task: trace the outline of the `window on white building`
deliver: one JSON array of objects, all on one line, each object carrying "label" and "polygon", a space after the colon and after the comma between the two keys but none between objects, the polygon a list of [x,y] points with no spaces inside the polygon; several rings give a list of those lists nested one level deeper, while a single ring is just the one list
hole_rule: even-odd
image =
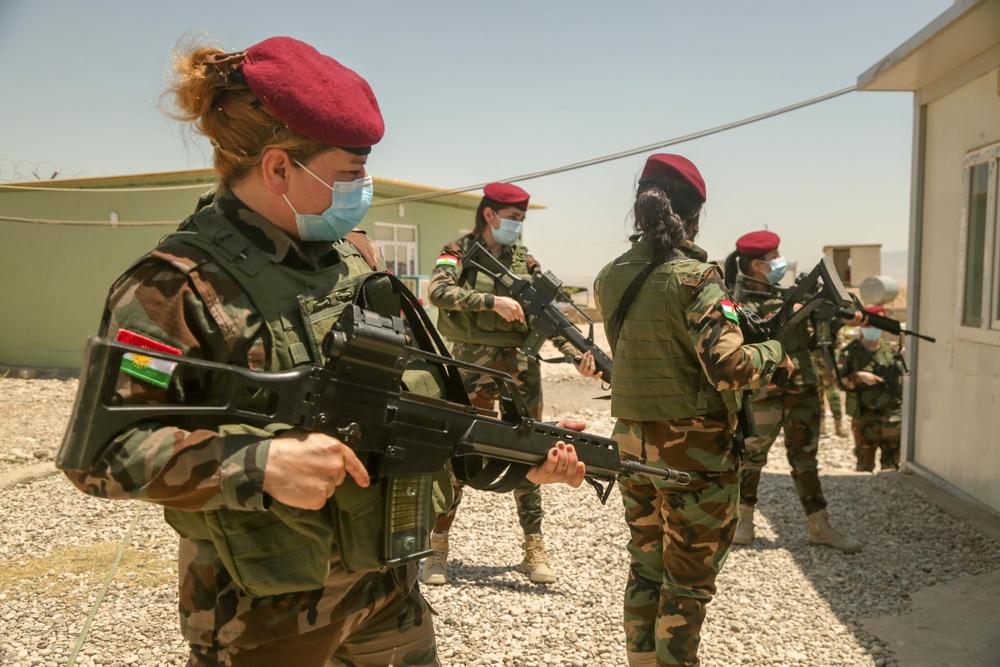
[{"label": "window on white building", "polygon": [[375,224],[374,236],[383,253],[389,271],[398,276],[413,276],[418,275],[418,245],[417,226],[377,222]]},{"label": "window on white building", "polygon": [[964,246],[963,286],[961,318],[962,326],[980,329],[1000,329],[1000,217],[998,209],[998,181],[1000,177],[1000,143],[969,154],[965,159]]}]

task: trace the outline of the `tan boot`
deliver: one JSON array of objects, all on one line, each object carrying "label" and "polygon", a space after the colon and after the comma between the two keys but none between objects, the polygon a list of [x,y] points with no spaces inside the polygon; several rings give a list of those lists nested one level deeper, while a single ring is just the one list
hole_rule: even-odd
[{"label": "tan boot", "polygon": [[542,535],[538,534],[525,535],[524,549],[525,557],[519,567],[520,571],[528,575],[530,581],[537,583],[554,583],[558,578],[549,565]]},{"label": "tan boot", "polygon": [[442,533],[440,534],[432,532],[430,538],[433,553],[425,559],[421,579],[424,583],[432,585],[441,585],[447,583],[448,537],[448,533]]},{"label": "tan boot", "polygon": [[755,507],[751,505],[740,503],[739,508],[739,516],[733,543],[739,545],[751,545],[755,538],[754,514]]},{"label": "tan boot", "polygon": [[808,540],[809,544],[828,546],[844,553],[856,553],[862,551],[862,544],[853,538],[841,534],[831,527],[828,520],[827,510],[823,509],[807,516],[809,536]]},{"label": "tan boot", "polygon": [[819,435],[822,436],[828,435],[828,431],[827,420],[825,415],[821,416],[820,425]]},{"label": "tan boot", "polygon": [[845,425],[842,417],[835,419],[835,431],[837,436],[841,437],[845,437],[849,434]]}]

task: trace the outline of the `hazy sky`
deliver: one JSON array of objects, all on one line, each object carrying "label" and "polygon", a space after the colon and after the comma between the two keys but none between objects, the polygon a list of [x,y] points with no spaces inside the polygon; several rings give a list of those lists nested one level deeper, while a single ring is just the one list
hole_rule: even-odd
[{"label": "hazy sky", "polygon": [[[851,86],[861,74],[950,6],[949,0],[844,0],[834,3],[797,0],[717,1],[708,0],[420,2],[256,2],[0,0],[0,180],[37,165],[42,175],[97,176],[204,168],[210,164],[204,142],[188,138],[157,106],[174,46],[185,38],[205,34],[225,50],[239,50],[275,34],[304,40],[365,76],[378,97],[388,130],[368,161],[373,176],[445,188],[458,187],[551,168],[692,133]],[[769,120],[667,149],[693,159],[706,179],[709,200],[699,242],[721,260],[741,233],[767,227],[781,235],[783,253],[802,267],[818,260],[824,244],[881,243],[885,250],[905,250],[907,239],[912,122],[911,93],[855,93]],[[546,210],[530,212],[525,235],[527,244],[543,265],[567,281],[589,279],[608,261],[625,250],[635,181],[646,153],[602,165],[521,183]]]}]

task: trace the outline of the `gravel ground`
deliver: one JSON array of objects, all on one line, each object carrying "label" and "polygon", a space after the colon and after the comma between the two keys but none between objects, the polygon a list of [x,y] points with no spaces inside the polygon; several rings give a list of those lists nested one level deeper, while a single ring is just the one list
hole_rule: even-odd
[{"label": "gravel ground", "polygon": [[[849,439],[827,436],[821,442],[821,468],[832,524],[864,540],[866,549],[855,557],[807,544],[805,524],[779,440],[763,477],[756,544],[734,549],[718,581],[719,593],[709,608],[701,652],[704,667],[743,665],[898,665],[890,649],[859,626],[860,618],[908,613],[911,593],[924,587],[998,568],[1000,545],[918,497],[897,474],[855,474]],[[510,497],[470,491],[451,532],[450,584],[424,590],[435,611],[442,663],[447,666],[624,666],[621,602],[627,567],[625,528],[617,489],[603,507],[589,485],[578,488],[545,487],[545,534],[550,557],[562,576],[556,585],[533,585],[515,569],[522,555],[516,514]],[[118,547],[141,504],[99,501],[79,493],[59,474],[9,488],[0,497],[0,666],[65,666]],[[186,650],[177,630],[175,579],[176,541],[155,507],[145,506],[121,564],[77,660],[78,665],[184,665]],[[53,458],[71,406],[77,381],[0,379],[0,474]],[[545,365],[547,416],[582,418],[593,432],[608,434],[612,425],[607,402],[590,400],[604,392],[565,366]]]}]

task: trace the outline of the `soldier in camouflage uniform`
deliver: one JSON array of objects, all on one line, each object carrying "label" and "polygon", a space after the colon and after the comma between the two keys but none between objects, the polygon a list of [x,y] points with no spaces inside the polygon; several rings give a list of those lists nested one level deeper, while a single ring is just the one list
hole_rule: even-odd
[{"label": "soldier in camouflage uniform", "polygon": [[[843,372],[841,380],[847,390],[847,408],[852,420],[858,471],[873,472],[877,450],[881,452],[880,461],[881,471],[894,471],[899,469],[904,367],[902,363],[902,351],[885,336],[883,331],[874,327],[861,328],[859,337],[844,347],[841,353]],[[885,316],[885,308],[881,306],[868,306],[865,311]]]},{"label": "soldier in camouflage uniform", "polygon": [[[208,46],[177,54],[177,76],[172,88],[182,118],[192,121],[212,141],[222,184],[176,232],[127,270],[110,289],[100,334],[151,349],[258,370],[281,370],[325,360],[317,342],[366,276],[384,266],[376,245],[352,230],[367,210],[373,191],[365,166],[370,147],[383,136],[382,118],[370,87],[357,74],[300,41],[279,36],[230,55]],[[378,561],[379,516],[361,511],[380,493],[357,454],[334,437],[275,424],[263,429],[240,423],[205,428],[195,416],[175,422],[142,422],[117,436],[90,470],[66,471],[72,482],[85,493],[104,498],[144,500],[164,506],[165,518],[179,534],[179,607],[182,633],[190,645],[189,667],[216,666],[439,665],[429,607],[415,584],[416,566],[387,568]],[[207,403],[220,392],[211,382],[179,384],[169,364],[154,368],[138,358],[123,368],[117,387],[126,402]],[[563,481],[578,485],[583,472],[570,448],[562,447],[529,474],[536,482]]]},{"label": "soldier in camouflage uniform", "polygon": [[[438,329],[450,342],[452,355],[457,359],[507,373],[512,377],[534,418],[541,421],[543,408],[540,362],[520,352],[530,330],[523,310],[507,289],[482,272],[463,266],[463,259],[476,242],[485,246],[505,265],[521,278],[531,280],[542,274],[540,266],[519,241],[530,196],[522,189],[512,184],[490,183],[484,189],[484,196],[478,206],[474,231],[443,248],[432,274],[429,289],[430,302],[439,309]],[[541,528],[544,515],[540,487],[525,480],[512,492],[524,538],[524,558],[519,567],[534,583],[553,583],[558,578],[549,563]],[[438,518],[432,537],[433,555],[425,561],[422,578],[425,583],[439,585],[447,582],[447,565],[450,531],[463,495],[463,485],[452,475],[454,500],[450,508]],[[463,371],[462,375],[470,401],[477,407],[493,410],[500,397],[498,388],[490,376]],[[593,359],[589,351],[577,367],[581,374],[593,377]],[[578,353],[563,337],[554,337],[553,342],[564,355],[571,356]]]},{"label": "soldier in camouflage uniform", "polygon": [[[809,321],[804,319],[785,339],[785,347],[796,368],[782,387],[766,386],[754,397],[753,414],[757,435],[747,440],[747,456],[741,470],[740,517],[734,542],[742,545],[751,544],[755,538],[753,520],[762,468],[766,464],[768,451],[784,428],[786,453],[795,487],[807,518],[809,543],[828,546],[846,553],[861,551],[861,543],[834,530],[828,522],[826,501],[820,483],[817,460],[821,414],[817,372],[809,352],[810,340]],[[738,298],[744,308],[764,319],[778,311],[784,303],[775,287],[786,272],[787,264],[778,249],[780,238],[770,230],[748,233],[737,240],[736,249],[726,260],[726,278],[734,286],[740,273],[750,278],[752,287],[742,290]]]},{"label": "soldier in camouflage uniform", "polygon": [[[618,418],[613,433],[623,457],[690,472],[693,481],[687,487],[639,476],[619,482],[631,537],[628,548],[631,563],[624,597],[624,625],[630,667],[697,666],[700,634],[708,603],[716,591],[715,581],[730,549],[737,519],[739,455],[735,432],[742,391],[763,386],[778,367],[791,368],[777,341],[744,346],[739,321],[717,265],[706,263],[706,253],[693,243],[705,194],[705,184],[695,165],[679,155],[660,154],[649,157],[639,181],[634,208],[635,226],[632,249],[603,268],[593,287],[614,354],[611,412]],[[630,285],[640,285],[633,294]]]}]

